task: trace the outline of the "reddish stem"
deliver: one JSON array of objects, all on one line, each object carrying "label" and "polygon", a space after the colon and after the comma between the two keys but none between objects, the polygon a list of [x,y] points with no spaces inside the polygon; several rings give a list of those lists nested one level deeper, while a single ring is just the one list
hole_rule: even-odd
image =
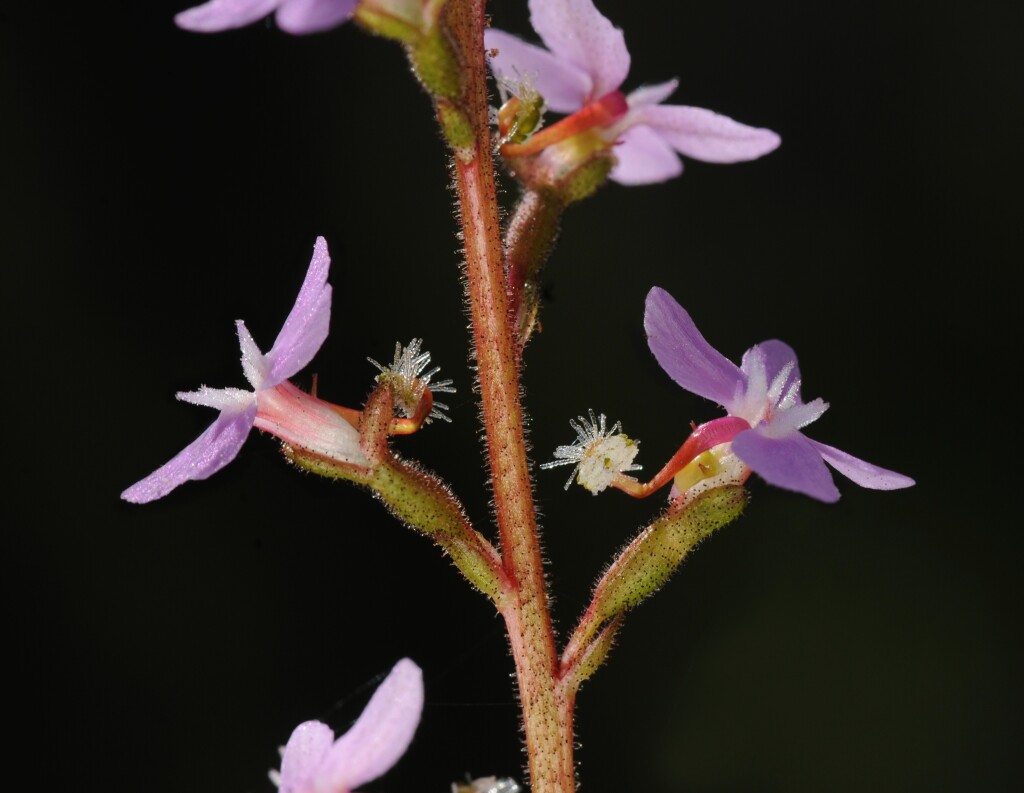
[{"label": "reddish stem", "polygon": [[575,779],[572,755],[572,707],[557,683],[558,666],[526,453],[515,336],[508,310],[488,114],[484,37],[484,0],[450,0],[445,14],[461,60],[463,84],[462,111],[474,131],[475,144],[455,150],[455,176],[466,261],[466,273],[489,464],[504,567],[514,586],[501,610],[506,623],[517,672],[533,793],[574,793]]}]

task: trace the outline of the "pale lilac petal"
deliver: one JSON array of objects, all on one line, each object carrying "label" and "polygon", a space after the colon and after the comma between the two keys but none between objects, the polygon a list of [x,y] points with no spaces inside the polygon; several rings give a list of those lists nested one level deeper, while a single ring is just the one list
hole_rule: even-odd
[{"label": "pale lilac petal", "polygon": [[562,59],[580,68],[590,76],[594,84],[588,102],[618,88],[629,74],[630,56],[625,44],[623,33],[598,11],[591,0],[530,0],[531,23],[549,50]]},{"label": "pale lilac petal", "polygon": [[334,738],[334,733],[328,726],[318,721],[308,721],[301,724],[294,730],[285,747],[282,757],[279,784],[279,793],[299,793],[313,789],[313,779],[331,748]]},{"label": "pale lilac petal", "polygon": [[186,481],[205,479],[233,460],[237,455],[253,426],[256,413],[256,406],[254,402],[249,408],[241,412],[223,412],[212,425],[188,446],[168,462],[142,480],[127,489],[121,494],[121,498],[132,503],[145,503],[161,498]]},{"label": "pale lilac petal", "polygon": [[268,373],[261,385],[262,388],[271,388],[291,377],[307,365],[322,345],[328,335],[331,305],[331,287],[327,283],[330,264],[330,258],[324,237],[318,237],[307,273],[295,303],[272,347],[265,357]]},{"label": "pale lilac petal", "polygon": [[397,663],[391,672],[374,694],[366,708],[351,729],[337,740],[318,777],[326,789],[350,791],[355,787],[379,777],[392,767],[405,752],[412,740],[421,716],[424,695],[421,669],[408,658]]},{"label": "pale lilac petal", "polygon": [[210,2],[185,10],[175,16],[175,23],[181,28],[196,32],[214,32],[241,27],[256,21],[268,15],[278,7],[283,0],[210,0]]},{"label": "pale lilac petal", "polygon": [[647,296],[644,323],[650,349],[664,370],[684,389],[723,405],[732,400],[738,384],[742,384],[744,378],[738,367],[711,346],[700,333],[687,312],[663,289],[654,286]]},{"label": "pale lilac petal", "polygon": [[823,459],[839,472],[860,486],[871,489],[882,490],[890,490],[906,488],[915,484],[915,480],[907,476],[898,473],[869,463],[828,445],[808,439],[821,455]]},{"label": "pale lilac petal", "polygon": [[637,109],[648,106],[659,104],[670,96],[678,88],[678,81],[674,79],[662,83],[646,86],[642,86],[632,92],[626,97],[627,103],[631,109]]},{"label": "pale lilac petal", "polygon": [[292,34],[306,34],[324,31],[335,27],[348,20],[352,15],[359,0],[287,0],[281,4],[276,16],[276,22],[281,29]]},{"label": "pale lilac petal", "polygon": [[739,434],[733,439],[732,446],[733,452],[749,467],[772,485],[804,494],[831,504],[839,499],[839,492],[828,469],[815,445],[798,432],[783,438],[770,438],[761,433],[763,426]]},{"label": "pale lilac petal", "polygon": [[515,82],[526,80],[540,93],[549,109],[557,113],[572,113],[582,108],[593,90],[593,81],[587,73],[574,64],[561,60],[543,48],[527,43],[512,35],[500,30],[489,29],[484,32],[485,47],[490,51],[498,51],[489,60],[495,76]]},{"label": "pale lilac petal", "polygon": [[241,362],[244,375],[252,387],[257,390],[261,388],[269,372],[269,365],[266,358],[259,349],[243,321],[239,320],[236,323],[236,331],[239,341],[241,353]]},{"label": "pale lilac petal", "polygon": [[643,126],[635,126],[620,135],[616,144],[612,150],[616,159],[616,164],[609,174],[609,178],[621,184],[629,186],[662,182],[680,175],[684,166],[675,151],[652,130]]},{"label": "pale lilac petal", "polygon": [[658,105],[641,108],[637,111],[635,123],[643,123],[655,130],[679,153],[705,162],[722,163],[731,163],[755,159],[769,153],[779,146],[781,140],[777,133],[767,129],[750,127],[709,110],[688,106]]}]

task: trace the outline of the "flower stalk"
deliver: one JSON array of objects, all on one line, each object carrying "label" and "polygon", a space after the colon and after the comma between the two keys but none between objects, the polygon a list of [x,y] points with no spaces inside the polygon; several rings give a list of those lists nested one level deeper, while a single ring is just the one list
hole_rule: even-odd
[{"label": "flower stalk", "polygon": [[[740,515],[748,499],[743,484],[753,472],[773,484],[828,502],[840,497],[825,463],[861,486],[885,490],[909,487],[913,480],[806,437],[801,431],[828,409],[821,398],[804,402],[795,352],[775,339],[750,348],[738,367],[706,342],[683,307],[657,286],[648,295],[644,324],[652,354],[679,386],[724,406],[728,415],[699,425],[671,459],[646,484],[628,474],[640,470],[638,442],[592,410],[570,423],[577,437],[540,468],[574,465],[570,478],[596,496],[611,487],[641,499],[671,483],[670,505],[619,552],[594,588],[593,597],[561,655],[556,648],[527,451],[520,366],[525,345],[538,322],[540,274],[553,248],[563,212],[610,180],[629,186],[664,181],[682,173],[681,155],[718,164],[756,159],[779,146],[779,135],[700,108],[664,104],[676,87],[676,80],[623,92],[631,61],[623,33],[588,0],[528,0],[532,23],[545,48],[487,26],[484,0],[211,0],[177,15],[178,25],[201,33],[240,27],[273,13],[280,28],[294,34],[321,32],[352,19],[364,29],[402,44],[416,77],[431,97],[442,134],[451,151],[477,382],[498,537],[497,548],[474,528],[458,498],[439,476],[395,454],[391,441],[449,416],[434,394],[455,392],[451,380],[438,380],[419,338],[396,346],[392,364],[376,366],[375,386],[361,410],[335,405],[307,392],[289,380],[312,361],[327,336],[331,307],[327,242],[319,237],[299,295],[271,349],[264,355],[242,321],[236,322],[242,369],[251,389],[200,387],[177,398],[220,411],[214,423],[176,456],[122,493],[124,500],[142,504],[162,497],[186,482],[208,478],[234,459],[253,428],[275,435],[296,467],[368,488],[397,519],[436,542],[470,583],[489,597],[505,621],[516,672],[532,793],[575,793],[574,710],[577,689],[600,668],[615,644],[626,613],[663,586],[700,542]],[[386,772],[409,746],[423,707],[422,674],[411,660],[398,662],[352,729],[336,740],[329,726],[310,720],[294,730],[274,779],[282,792],[347,791]],[[495,152],[524,191],[503,232],[496,188]],[[489,65],[506,100],[496,115],[498,136],[492,134],[487,79]],[[458,790],[520,790],[516,782],[489,777]],[[544,127],[546,109],[566,117]]]},{"label": "flower stalk", "polygon": [[576,788],[572,749],[572,703],[557,683],[559,667],[551,620],[526,451],[516,336],[507,300],[504,261],[488,113],[485,52],[483,40],[485,17],[483,0],[450,0],[445,13],[463,70],[461,112],[473,133],[472,145],[454,145],[455,181],[464,246],[467,287],[489,465],[503,564],[513,588],[501,612],[505,620],[517,671],[531,784],[533,793],[571,793]]}]

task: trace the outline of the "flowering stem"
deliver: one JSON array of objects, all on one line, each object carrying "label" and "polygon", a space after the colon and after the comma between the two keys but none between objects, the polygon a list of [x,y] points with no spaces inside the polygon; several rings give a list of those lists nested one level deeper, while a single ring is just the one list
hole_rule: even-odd
[{"label": "flowering stem", "polygon": [[517,672],[533,793],[574,793],[575,779],[572,755],[572,699],[558,683],[559,667],[548,601],[524,437],[516,337],[508,306],[488,112],[484,40],[484,0],[450,0],[445,14],[461,64],[462,90],[459,112],[473,137],[452,141],[455,158],[455,180],[465,249],[467,285],[491,480],[504,568],[513,585],[500,611],[505,619]]}]

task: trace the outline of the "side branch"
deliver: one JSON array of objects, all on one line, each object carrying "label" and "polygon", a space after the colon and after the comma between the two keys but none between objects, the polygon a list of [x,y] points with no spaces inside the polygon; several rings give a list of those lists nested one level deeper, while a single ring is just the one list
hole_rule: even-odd
[{"label": "side branch", "polygon": [[389,436],[395,425],[392,389],[384,382],[373,391],[359,417],[360,444],[368,463],[365,467],[339,463],[326,456],[307,450],[284,446],[285,455],[296,465],[319,475],[353,482],[369,488],[393,515],[410,527],[431,539],[443,549],[471,584],[487,595],[501,610],[514,593],[514,586],[509,580],[497,551],[471,524],[461,503],[441,479],[418,465],[399,459],[390,448]]},{"label": "side branch", "polygon": [[594,671],[606,655],[623,614],[660,589],[701,541],[740,515],[746,503],[746,491],[740,486],[725,486],[708,491],[683,506],[674,506],[639,534],[615,559],[596,586],[592,600],[562,654],[562,672],[577,685]]}]

